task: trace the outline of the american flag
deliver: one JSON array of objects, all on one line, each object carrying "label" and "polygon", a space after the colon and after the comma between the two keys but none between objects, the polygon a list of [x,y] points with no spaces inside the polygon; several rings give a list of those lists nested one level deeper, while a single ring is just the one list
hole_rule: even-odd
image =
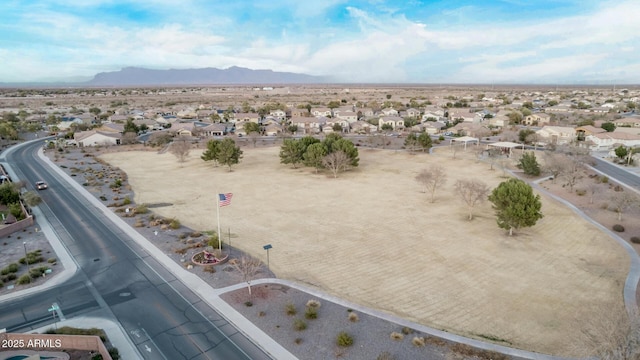
[{"label": "american flag", "polygon": [[219,205],[220,207],[230,205],[231,199],[233,195],[232,193],[227,193],[223,194],[219,194]]}]

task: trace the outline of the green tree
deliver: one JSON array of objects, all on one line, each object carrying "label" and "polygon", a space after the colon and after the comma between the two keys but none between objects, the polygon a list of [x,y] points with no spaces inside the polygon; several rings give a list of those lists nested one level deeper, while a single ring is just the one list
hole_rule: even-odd
[{"label": "green tree", "polygon": [[123,133],[131,132],[136,134],[139,132],[139,128],[133,121],[133,119],[129,118],[126,122],[124,126]]},{"label": "green tree", "polygon": [[297,168],[297,164],[302,163],[305,150],[305,147],[302,141],[294,139],[284,139],[280,151],[280,162],[284,164],[292,164],[293,168]]},{"label": "green tree", "polygon": [[317,142],[312,144],[307,147],[305,153],[304,151],[303,157],[304,165],[307,166],[314,167],[317,173],[319,169],[323,167],[323,160],[327,153],[326,147],[321,143]]},{"label": "green tree", "polygon": [[621,159],[625,159],[625,157],[629,154],[628,150],[625,146],[621,145],[615,149],[615,153],[618,158]]},{"label": "green tree", "polygon": [[527,137],[532,134],[535,134],[535,131],[531,129],[523,129],[519,131],[518,135],[519,141],[524,143],[525,142],[527,141]]},{"label": "green tree", "polygon": [[260,126],[258,123],[252,122],[246,122],[243,126],[246,133],[249,134],[253,132],[259,133],[260,131]]},{"label": "green tree", "polygon": [[98,115],[101,113],[101,109],[97,107],[91,107],[89,110],[89,112],[97,116]]},{"label": "green tree", "polygon": [[311,136],[306,136],[302,138],[301,137],[300,141],[303,145],[303,152],[311,145],[316,143],[320,143],[320,140]]},{"label": "green tree", "polygon": [[381,126],[381,130],[386,131],[393,131],[393,126],[391,124],[387,123],[386,123]]},{"label": "green tree", "polygon": [[602,122],[601,128],[607,131],[608,132],[612,132],[616,129],[616,125],[612,122],[604,122],[603,124]]},{"label": "green tree", "polygon": [[0,204],[8,205],[14,203],[18,202],[20,198],[20,194],[10,182],[4,182],[0,187]]},{"label": "green tree", "polygon": [[327,105],[328,108],[332,109],[340,107],[341,103],[338,101],[330,101]]},{"label": "green tree", "polygon": [[236,145],[234,140],[230,138],[226,138],[221,141],[219,148],[218,161],[222,165],[227,165],[230,172],[232,165],[238,164],[242,157],[243,151]]},{"label": "green tree", "polygon": [[539,176],[541,172],[540,166],[538,162],[534,153],[532,152],[528,152],[523,154],[519,161],[518,168],[522,169],[526,175],[531,176]]},{"label": "green tree", "polygon": [[404,146],[408,149],[414,152],[418,145],[418,138],[415,132],[410,132],[404,142]]},{"label": "green tree", "polygon": [[296,125],[290,125],[287,127],[287,131],[291,133],[291,134],[295,134],[298,130],[298,126]]},{"label": "green tree", "polygon": [[336,123],[332,126],[332,130],[336,132],[342,132],[343,130],[343,128],[341,124],[337,123]]},{"label": "green tree", "polygon": [[427,150],[431,148],[433,144],[431,137],[428,133],[424,132],[418,136],[417,140],[419,148],[423,151]]},{"label": "green tree", "polygon": [[202,160],[207,161],[213,161],[214,165],[216,165],[217,166],[219,158],[221,141],[219,140],[210,140],[207,144],[207,148],[203,153],[201,157]]},{"label": "green tree", "polygon": [[559,104],[560,103],[556,100],[551,100],[548,102],[548,106],[555,106]]},{"label": "green tree", "polygon": [[512,124],[519,124],[522,122],[523,118],[522,114],[521,113],[516,111],[512,111],[507,115],[509,119],[509,123]]},{"label": "green tree", "polygon": [[509,236],[513,235],[513,230],[535,225],[538,220],[542,218],[540,195],[534,195],[533,190],[530,185],[519,179],[512,178],[503,182],[493,190],[488,199],[493,203],[493,207],[496,212],[498,227],[509,230]]}]

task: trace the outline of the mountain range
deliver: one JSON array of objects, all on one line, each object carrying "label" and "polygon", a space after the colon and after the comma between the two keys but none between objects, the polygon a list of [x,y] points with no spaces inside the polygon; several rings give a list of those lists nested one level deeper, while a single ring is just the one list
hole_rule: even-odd
[{"label": "mountain range", "polygon": [[158,70],[135,67],[127,67],[118,71],[97,73],[90,81],[84,83],[88,86],[138,86],[201,85],[268,84],[285,84],[318,83],[326,82],[325,78],[317,76],[286,72],[277,72],[270,70],[254,70],[235,66],[226,69],[208,68]]}]

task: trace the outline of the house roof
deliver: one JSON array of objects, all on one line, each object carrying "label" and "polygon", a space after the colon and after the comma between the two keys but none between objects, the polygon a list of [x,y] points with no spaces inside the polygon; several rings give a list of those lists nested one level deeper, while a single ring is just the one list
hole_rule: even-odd
[{"label": "house roof", "polygon": [[581,126],[576,128],[576,131],[581,131],[588,132],[594,134],[606,132],[606,130],[604,129],[595,127],[591,125],[584,125],[586,126]]}]

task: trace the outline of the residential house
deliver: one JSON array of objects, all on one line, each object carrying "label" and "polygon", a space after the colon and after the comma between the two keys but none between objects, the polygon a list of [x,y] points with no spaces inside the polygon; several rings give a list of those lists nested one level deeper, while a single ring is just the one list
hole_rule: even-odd
[{"label": "residential house", "polygon": [[560,145],[564,144],[568,144],[576,139],[576,129],[572,127],[550,126],[545,126],[536,132],[541,143],[554,144]]},{"label": "residential house", "polygon": [[310,116],[310,115],[309,111],[305,108],[295,108],[291,109],[291,117],[303,117]]},{"label": "residential house", "polygon": [[364,117],[373,117],[375,114],[374,110],[372,108],[364,107],[362,108],[357,108],[355,112],[356,112],[359,120]]},{"label": "residential house", "polygon": [[352,111],[344,111],[336,114],[335,118],[339,118],[340,119],[345,120],[349,123],[357,122],[358,118],[358,114]]},{"label": "residential house", "polygon": [[214,113],[216,113],[214,110],[210,109],[198,109],[196,112],[196,118],[200,120],[209,120]]},{"label": "residential house", "polygon": [[378,126],[378,128],[381,130],[384,125],[388,124],[392,126],[393,130],[400,130],[404,128],[404,121],[405,120],[400,117],[396,116],[384,116],[379,119]]},{"label": "residential house", "polygon": [[545,112],[550,113],[563,113],[574,112],[574,110],[571,106],[571,104],[567,104],[563,103],[553,106],[552,106],[545,108]]},{"label": "residential house", "polygon": [[351,113],[355,111],[354,110],[353,106],[343,106],[336,108],[332,109],[332,111],[333,117],[337,117],[339,114],[347,112]]},{"label": "residential house", "polygon": [[429,121],[429,119],[433,119],[438,120],[444,118],[444,111],[440,109],[435,110],[424,111],[426,112],[421,116],[423,122],[425,121]]},{"label": "residential house", "polygon": [[226,128],[225,124],[219,123],[214,123],[209,125],[199,128],[199,132],[204,136],[206,137],[217,136],[222,136],[226,133]]},{"label": "residential house", "polygon": [[361,134],[369,134],[374,133],[377,131],[377,127],[365,121],[360,121],[360,120],[350,124],[351,130],[352,133]]},{"label": "residential house", "polygon": [[231,114],[230,121],[231,122],[238,124],[239,123],[249,122],[260,123],[260,115],[256,113],[233,113],[235,114]]},{"label": "residential house", "polygon": [[618,119],[614,120],[613,122],[616,126],[617,127],[640,127],[640,117],[638,116],[628,116],[630,117],[625,117]]},{"label": "residential house", "polygon": [[551,116],[549,114],[543,113],[533,113],[533,114],[526,116],[523,120],[523,124],[531,126],[531,125],[536,126],[543,126],[549,124],[551,120]]},{"label": "residential house", "polygon": [[496,115],[489,119],[488,125],[495,128],[503,128],[509,124],[510,120],[508,116],[503,112],[501,113],[497,113]]},{"label": "residential house", "polygon": [[333,132],[333,127],[337,124],[341,126],[342,130],[342,132],[348,132],[350,128],[350,124],[347,120],[338,118],[328,118],[325,123],[322,127],[322,132],[327,133]]},{"label": "residential house", "polygon": [[193,136],[196,132],[195,124],[192,122],[188,122],[182,123],[174,122],[169,129],[169,131],[174,133],[178,136],[189,136],[189,137]]},{"label": "residential house", "polygon": [[478,138],[483,137],[487,134],[491,132],[488,127],[484,125],[479,123],[465,122],[461,122],[450,128],[448,130],[458,135],[463,136],[469,136]]},{"label": "residential house", "polygon": [[105,132],[94,130],[84,131],[74,133],[74,140],[78,147],[91,146],[103,146],[118,145],[121,143],[122,135],[119,133],[109,132]]},{"label": "residential house", "polygon": [[418,119],[421,115],[421,111],[417,109],[413,108],[410,108],[405,111],[407,117],[410,117]]},{"label": "residential house", "polygon": [[124,131],[124,124],[118,123],[105,123],[95,130],[97,130],[103,132],[117,133],[122,134]]},{"label": "residential house", "polygon": [[446,127],[445,123],[438,121],[434,122],[430,121],[428,121],[421,124],[423,127],[424,131],[431,135],[441,133],[442,129]]},{"label": "residential house", "polygon": [[396,118],[399,114],[398,111],[392,108],[385,108],[380,111],[384,116],[389,117],[395,116]]},{"label": "residential house", "polygon": [[593,145],[590,147],[594,150],[611,150],[621,145],[628,147],[636,147],[640,146],[640,135],[629,134],[624,132],[612,132],[607,132],[590,135],[586,137],[586,141]]},{"label": "residential house", "polygon": [[324,125],[324,117],[320,118],[312,117],[301,117],[297,118],[291,118],[290,122],[292,126],[297,126],[299,132],[306,134],[314,134],[320,132],[321,126]]},{"label": "residential house", "polygon": [[264,129],[264,134],[268,136],[275,136],[278,134],[283,132],[283,128],[281,125],[275,124],[268,124]]},{"label": "residential house", "polygon": [[311,110],[311,114],[316,117],[325,116],[323,117],[328,117],[332,116],[332,110],[329,108],[324,107],[321,107],[317,108],[312,108]]},{"label": "residential house", "polygon": [[271,111],[270,111],[269,115],[270,115],[273,117],[282,121],[286,119],[287,117],[287,115],[285,111],[280,109],[276,109]]},{"label": "residential house", "polygon": [[577,139],[581,141],[585,140],[587,136],[606,132],[606,130],[601,128],[597,128],[591,125],[584,125],[586,126],[581,126],[576,128],[575,131],[576,131]]},{"label": "residential house", "polygon": [[188,108],[190,109],[184,109],[180,111],[176,114],[177,117],[183,119],[193,119],[197,118],[197,114],[196,109]]},{"label": "residential house", "polygon": [[452,122],[460,119],[464,122],[478,123],[481,122],[481,118],[477,114],[466,111],[458,112],[460,111],[453,111],[453,110],[449,112],[449,118]]},{"label": "residential house", "polygon": [[107,119],[108,122],[126,122],[130,117],[130,115],[121,115],[116,114],[109,116]]}]

